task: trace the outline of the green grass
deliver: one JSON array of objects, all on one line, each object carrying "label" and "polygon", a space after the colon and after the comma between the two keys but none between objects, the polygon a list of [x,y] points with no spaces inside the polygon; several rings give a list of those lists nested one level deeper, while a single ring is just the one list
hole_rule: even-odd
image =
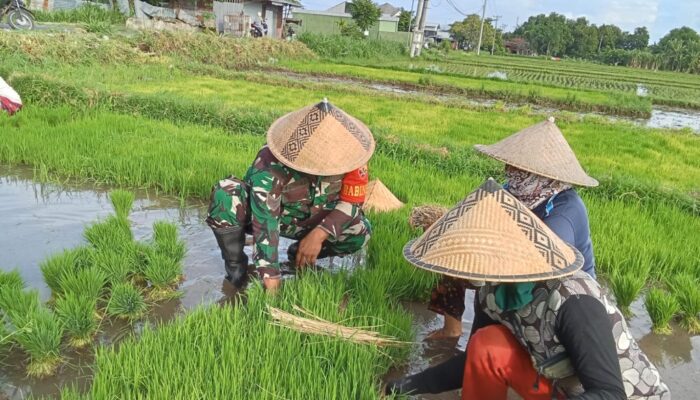
[{"label": "green grass", "polygon": [[133,192],[125,190],[115,190],[110,192],[110,200],[114,208],[117,217],[127,219],[133,206],[135,196]]},{"label": "green grass", "polygon": [[37,21],[42,22],[77,23],[90,24],[98,23],[117,24],[124,24],[126,17],[116,10],[110,10],[91,4],[86,4],[82,6],[74,9],[50,11],[42,11],[38,10],[34,12]]},{"label": "green grass", "polygon": [[651,319],[654,333],[664,335],[672,334],[670,323],[680,309],[680,306],[676,298],[667,292],[657,288],[654,288],[650,290],[645,299],[645,305]]},{"label": "green grass", "polygon": [[[379,349],[369,345],[359,345],[337,339],[304,334],[271,324],[265,307],[268,303],[291,311],[291,305],[298,305],[323,318],[352,326],[366,326],[403,340],[411,340],[410,316],[396,308],[397,304],[366,284],[373,281],[373,271],[367,270],[352,277],[314,273],[305,274],[303,279],[289,282],[278,298],[270,299],[257,284],[249,291],[247,305],[238,307],[224,306],[197,310],[176,322],[155,330],[147,328],[139,339],[123,343],[119,350],[104,348],[97,350],[96,368],[100,371],[85,398],[106,398],[116,393],[125,398],[144,396],[255,399],[283,398],[288,399],[306,399],[310,396],[326,399],[371,399],[379,397],[380,382],[377,377],[385,373],[394,360],[406,355],[411,346]],[[217,360],[217,368],[210,368],[213,355]],[[339,306],[347,302],[345,309]]]},{"label": "green grass", "polygon": [[62,297],[57,299],[55,305],[55,311],[62,323],[69,338],[70,345],[76,348],[83,348],[91,343],[98,327],[98,321],[96,316],[97,302],[97,297],[91,297],[87,294],[71,292],[73,293],[67,293]]},{"label": "green grass", "polygon": [[407,43],[385,40],[369,39],[360,39],[338,35],[327,35],[304,32],[297,36],[298,40],[303,43],[311,50],[319,56],[327,58],[343,58],[347,57],[364,59],[368,58],[389,57],[394,57],[407,55],[408,48]]},{"label": "green grass", "polygon": [[357,65],[339,65],[331,62],[321,63],[317,62],[289,61],[282,65],[292,71],[312,75],[343,77],[378,83],[397,84],[406,88],[422,91],[462,95],[481,98],[498,99],[513,103],[526,103],[544,106],[551,106],[576,112],[597,111],[612,114],[639,116],[649,116],[651,111],[651,101],[647,98],[639,97],[632,93],[625,93],[617,91],[611,92],[589,89],[537,85],[525,82],[521,83],[496,80],[482,77],[472,77],[464,75],[439,73],[429,70],[418,70]]},{"label": "green grass", "polygon": [[143,293],[137,288],[130,283],[126,282],[114,284],[111,289],[111,296],[106,310],[109,315],[123,319],[134,320],[141,318],[147,310],[147,305],[144,299]]}]

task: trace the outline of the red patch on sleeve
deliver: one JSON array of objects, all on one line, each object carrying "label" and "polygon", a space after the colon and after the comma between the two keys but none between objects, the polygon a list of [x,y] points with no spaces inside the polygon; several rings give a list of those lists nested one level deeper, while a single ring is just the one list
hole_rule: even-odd
[{"label": "red patch on sleeve", "polygon": [[342,183],[342,187],[339,200],[351,203],[363,203],[365,200],[366,190],[366,186],[368,182],[368,170],[366,165],[346,174],[343,178]]}]

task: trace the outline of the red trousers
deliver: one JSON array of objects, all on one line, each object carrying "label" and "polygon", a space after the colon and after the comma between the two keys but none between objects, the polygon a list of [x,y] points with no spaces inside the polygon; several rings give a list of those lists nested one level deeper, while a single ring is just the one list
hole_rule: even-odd
[{"label": "red trousers", "polygon": [[552,386],[550,381],[543,377],[538,377],[533,365],[529,354],[506,327],[499,325],[493,325],[478,330],[470,339],[468,346],[462,392],[462,400],[506,400],[509,386],[525,400],[550,400],[552,396]]}]

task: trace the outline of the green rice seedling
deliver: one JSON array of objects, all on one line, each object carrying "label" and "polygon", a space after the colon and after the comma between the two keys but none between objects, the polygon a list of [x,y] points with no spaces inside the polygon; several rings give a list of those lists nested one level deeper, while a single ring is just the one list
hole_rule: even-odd
[{"label": "green rice seedling", "polygon": [[107,312],[111,315],[120,318],[132,320],[138,319],[146,312],[147,306],[141,291],[128,282],[124,282],[113,285],[111,296],[107,308]]},{"label": "green rice seedling", "polygon": [[[17,314],[12,317],[12,322],[15,328],[13,339],[29,357],[29,362],[27,368],[27,375],[40,378],[53,375],[62,361],[60,350],[61,341],[63,334],[63,325],[56,315],[44,306],[33,308],[30,312],[23,314]],[[38,292],[36,294],[38,303]]]},{"label": "green rice seedling", "polygon": [[84,296],[96,300],[102,297],[104,287],[107,280],[107,274],[98,267],[93,267],[87,268],[74,272],[70,271],[64,272],[59,281],[62,294],[74,294]]},{"label": "green rice seedling", "polygon": [[622,311],[625,316],[629,316],[630,312],[629,307],[633,301],[637,298],[646,281],[646,276],[642,274],[629,272],[619,272],[611,274],[610,278],[610,284],[617,301],[618,308]]},{"label": "green rice seedling", "polygon": [[22,278],[18,270],[14,270],[9,272],[0,271],[0,290],[4,290],[12,288],[21,289],[25,286]]},{"label": "green rice seedling", "polygon": [[111,216],[103,221],[97,222],[85,229],[84,235],[88,242],[98,250],[104,250],[108,249],[117,250],[121,250],[133,241],[133,235],[130,229],[128,220],[115,216]]},{"label": "green rice seedling", "polygon": [[696,334],[700,333],[700,286],[697,279],[688,273],[683,273],[670,278],[668,283],[671,290],[679,303],[682,315],[681,324],[685,328],[692,334]]},{"label": "green rice seedling", "polygon": [[13,323],[14,317],[25,315],[30,313],[34,310],[39,307],[40,303],[37,290],[25,291],[20,287],[10,286],[0,290],[0,313],[5,316],[9,323]]},{"label": "green rice seedling", "polygon": [[672,330],[670,324],[671,321],[678,312],[680,308],[678,301],[675,297],[660,289],[652,288],[647,295],[645,301],[645,305],[651,319],[654,333],[665,335],[671,334]]},{"label": "green rice seedling", "polygon": [[161,300],[171,298],[177,295],[176,288],[182,275],[182,267],[181,263],[175,261],[168,256],[159,253],[155,253],[150,256],[144,272],[144,275],[150,284],[151,288],[150,297],[154,300]]},{"label": "green rice seedling", "polygon": [[109,193],[110,199],[113,206],[115,210],[116,215],[120,218],[127,219],[132,208],[134,202],[135,196],[133,192],[124,190],[115,190]]},{"label": "green rice seedling", "polygon": [[158,221],[153,224],[154,237],[154,241],[156,245],[156,249],[159,253],[170,257],[174,262],[178,262],[182,261],[185,255],[185,243],[179,239],[176,225],[175,224],[162,221]]},{"label": "green rice seedling", "polygon": [[98,326],[98,321],[96,317],[97,298],[82,294],[69,292],[62,297],[56,300],[55,307],[55,312],[59,317],[69,337],[69,341],[70,345],[76,348],[82,348],[91,343]]},{"label": "green rice seedling", "polygon": [[100,251],[96,252],[94,259],[96,268],[103,272],[108,283],[112,284],[123,282],[136,272],[138,268],[136,264],[133,255],[123,251],[121,252],[109,249],[105,249]]},{"label": "green rice seedling", "polygon": [[60,282],[63,276],[73,274],[76,270],[76,251],[66,250],[45,260],[40,266],[44,279],[47,285],[52,291],[55,294],[61,293],[62,291]]}]

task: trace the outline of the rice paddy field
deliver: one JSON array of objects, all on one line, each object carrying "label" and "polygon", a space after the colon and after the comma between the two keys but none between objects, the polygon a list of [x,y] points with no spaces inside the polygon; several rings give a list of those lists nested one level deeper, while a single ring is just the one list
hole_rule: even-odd
[{"label": "rice paddy field", "polygon": [[[26,107],[12,119],[0,114],[0,171],[5,177],[24,170],[23,182],[40,182],[35,198],[56,198],[56,188],[74,187],[105,192],[102,208],[71,211],[65,218],[82,221],[70,240],[58,238],[61,229],[43,229],[39,218],[25,242],[13,237],[14,226],[1,224],[2,246],[40,246],[2,266],[0,278],[0,349],[3,392],[15,399],[31,394],[70,399],[152,398],[349,399],[380,398],[384,375],[406,365],[421,352],[419,316],[405,308],[406,302],[425,302],[437,277],[411,267],[401,258],[403,244],[418,234],[406,224],[411,206],[429,203],[452,206],[489,176],[502,180],[504,166],[474,153],[473,144],[492,143],[553,114],[585,169],[602,183],[599,188],[580,190],[589,212],[598,271],[637,331],[679,398],[692,398],[692,377],[700,368],[700,137],[690,129],[652,129],[588,112],[618,116],[648,116],[656,104],[695,108],[700,81],[697,76],[514,57],[428,56],[417,60],[323,60],[300,43],[222,39],[215,36],[143,33],[107,38],[85,34],[21,34],[0,32],[0,74],[22,95]],[[279,296],[267,296],[257,283],[250,286],[243,301],[228,301],[215,242],[203,224],[203,208],[213,183],[228,174],[242,175],[265,140],[266,129],[276,117],[324,98],[367,123],[379,144],[369,166],[372,177],[381,179],[407,206],[395,212],[369,215],[374,231],[365,265],[350,272],[314,272],[286,281]],[[406,343],[385,347],[304,334],[271,324],[270,306],[299,314],[297,306],[325,320],[374,330]],[[171,220],[143,222],[143,194],[172,201]],[[0,221],[22,212],[22,202],[0,210]],[[167,319],[152,318],[171,304],[179,304]],[[510,79],[503,81],[485,77],[493,70],[505,71]],[[15,178],[4,178],[0,185],[12,189]],[[648,96],[636,95],[638,82],[648,90]],[[125,327],[117,336],[105,334],[115,326]],[[80,205],[80,196],[65,196],[65,201]]]}]

